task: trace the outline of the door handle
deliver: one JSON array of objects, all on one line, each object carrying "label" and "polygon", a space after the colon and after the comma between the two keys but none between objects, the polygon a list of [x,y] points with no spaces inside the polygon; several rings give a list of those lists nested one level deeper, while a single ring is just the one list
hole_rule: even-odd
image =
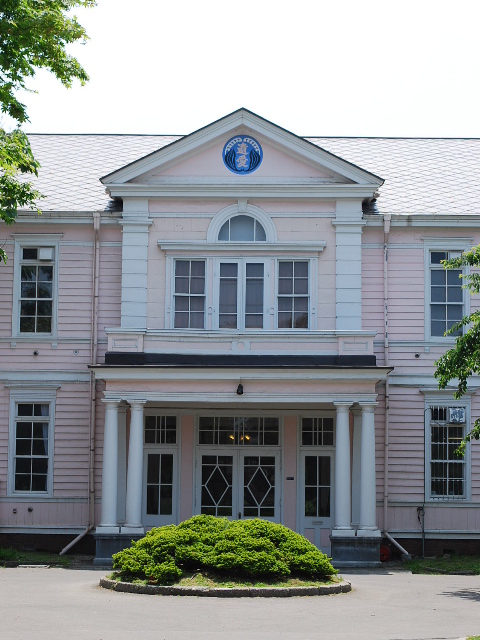
[{"label": "door handle", "polygon": [[239,511],[238,514],[238,519],[241,519],[242,517],[241,511]]}]

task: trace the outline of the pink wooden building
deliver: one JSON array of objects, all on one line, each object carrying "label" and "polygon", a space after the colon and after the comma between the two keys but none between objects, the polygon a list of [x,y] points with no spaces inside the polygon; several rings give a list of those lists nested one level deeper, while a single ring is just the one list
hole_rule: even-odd
[{"label": "pink wooden building", "polygon": [[454,400],[452,389],[440,392],[433,376],[435,360],[454,342],[444,332],[477,302],[462,290],[458,272],[445,273],[440,261],[480,243],[480,140],[300,138],[243,108],[187,136],[79,135],[31,135],[32,146],[42,165],[37,187],[43,192],[42,216],[22,211],[13,227],[0,226],[0,239],[10,258],[0,271],[0,543],[30,539],[61,548],[78,536],[94,539],[99,563],[153,526],[176,523],[200,512],[236,518],[260,517],[283,523],[306,536],[340,565],[377,563],[382,539],[416,553],[478,548],[480,524],[480,446],[473,442],[463,459],[454,458],[453,449],[480,410],[475,381],[462,401]]}]

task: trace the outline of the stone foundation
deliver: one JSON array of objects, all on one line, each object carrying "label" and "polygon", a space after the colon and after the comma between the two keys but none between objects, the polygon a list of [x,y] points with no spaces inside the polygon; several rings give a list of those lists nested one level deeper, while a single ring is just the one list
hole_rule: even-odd
[{"label": "stone foundation", "polygon": [[371,568],[380,566],[380,549],[381,537],[370,537],[352,536],[348,537],[336,536],[330,536],[332,563],[335,568],[363,568]]}]

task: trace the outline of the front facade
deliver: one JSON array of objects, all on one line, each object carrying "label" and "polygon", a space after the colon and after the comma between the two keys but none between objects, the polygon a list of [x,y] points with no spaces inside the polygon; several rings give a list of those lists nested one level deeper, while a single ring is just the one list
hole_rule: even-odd
[{"label": "front facade", "polygon": [[[452,390],[439,392],[433,376],[434,362],[453,342],[443,333],[477,301],[467,298],[456,272],[445,273],[439,261],[480,242],[479,213],[441,181],[432,186],[434,171],[445,178],[450,153],[455,167],[468,142],[473,156],[480,152],[475,141],[423,141],[300,138],[243,109],[179,140],[162,136],[32,136],[32,145],[43,165],[39,187],[46,196],[42,218],[23,212],[14,228],[1,228],[10,260],[2,269],[0,325],[0,535],[95,535],[98,563],[152,527],[177,523],[198,512],[235,518],[261,517],[282,523],[303,534],[341,565],[378,563],[381,539],[387,534],[417,554],[421,542],[444,549],[477,544],[480,521],[480,456],[474,443],[460,461],[452,451],[478,409],[475,388],[461,401],[454,401]],[[427,160],[435,165],[429,173],[423,168]]]}]

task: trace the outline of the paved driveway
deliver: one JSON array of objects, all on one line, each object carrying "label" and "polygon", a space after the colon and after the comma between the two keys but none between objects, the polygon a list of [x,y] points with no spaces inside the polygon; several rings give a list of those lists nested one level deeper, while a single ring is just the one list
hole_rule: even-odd
[{"label": "paved driveway", "polygon": [[185,597],[163,597],[109,592],[98,587],[98,580],[105,571],[31,568],[0,569],[0,640],[122,640],[233,639],[317,639],[321,638],[390,640],[451,639],[480,632],[480,578],[471,576],[416,576],[403,572],[378,572],[342,575],[352,583],[353,592],[342,595],[280,599],[228,599]]}]

